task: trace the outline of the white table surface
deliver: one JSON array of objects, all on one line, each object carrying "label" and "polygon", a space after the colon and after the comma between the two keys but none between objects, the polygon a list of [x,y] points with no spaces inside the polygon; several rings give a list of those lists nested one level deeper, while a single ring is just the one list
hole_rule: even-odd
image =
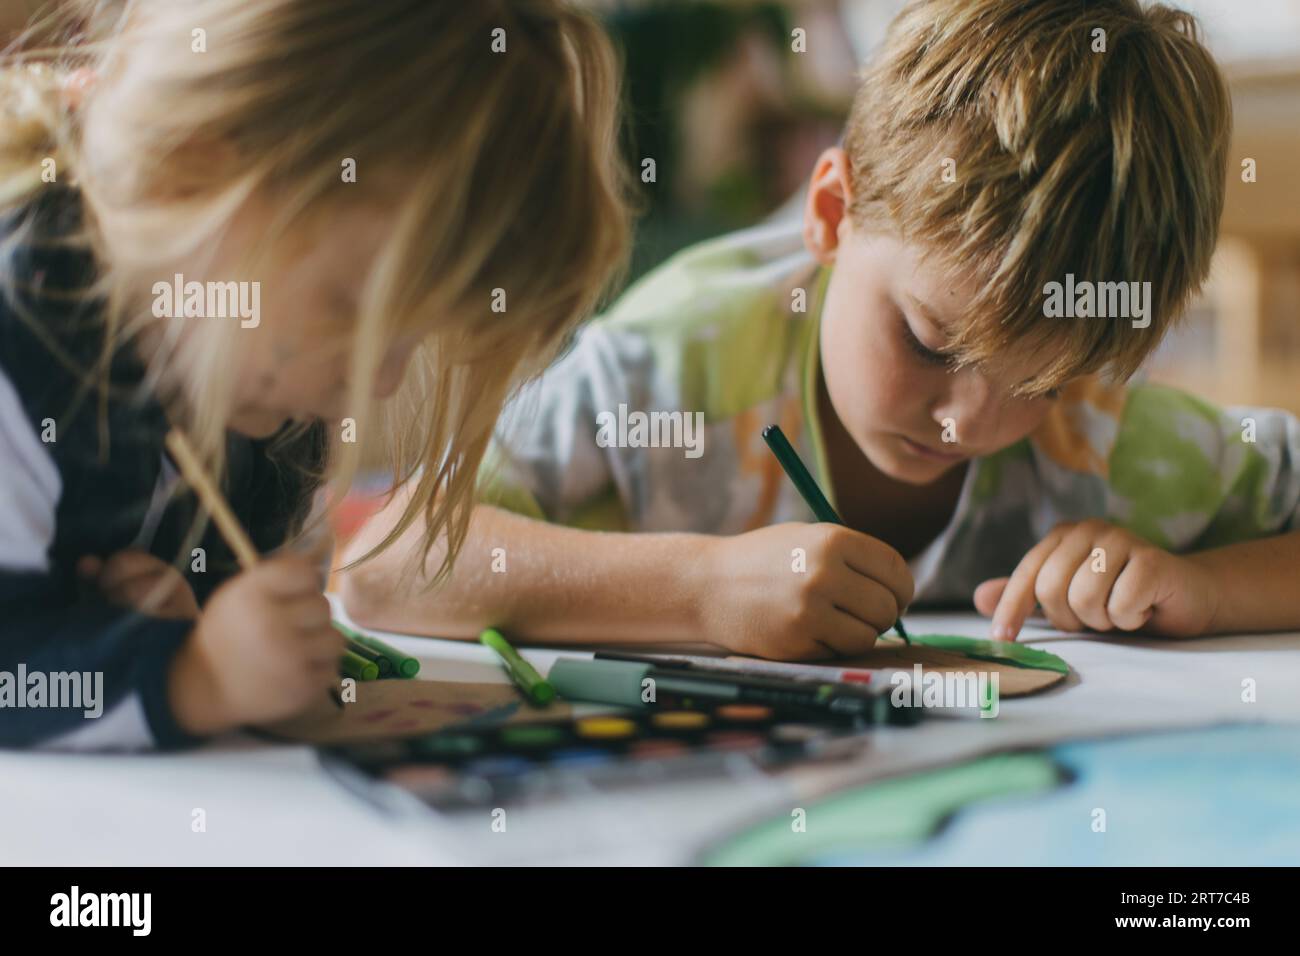
[{"label": "white table surface", "polygon": [[[663,786],[614,795],[585,793],[544,805],[507,808],[505,832],[495,832],[490,809],[439,815],[392,788],[351,789],[321,768],[311,748],[269,745],[245,736],[227,738],[190,753],[163,755],[66,755],[0,751],[0,863],[27,865],[175,865],[668,864],[688,862],[696,848],[747,821],[788,810],[843,784],[961,760],[992,750],[1155,729],[1257,721],[1300,723],[1300,633],[1180,641],[1072,635],[1031,627],[1020,638],[1064,657],[1073,671],[1063,684],[1036,696],[1002,701],[998,718],[953,717],[928,720],[915,727],[874,730],[870,750],[853,761],[777,778],[756,773],[742,781]],[[421,677],[442,680],[505,681],[491,652],[472,643],[382,635],[422,661]],[[987,622],[976,614],[915,614],[907,617],[910,632],[986,636]],[[530,648],[524,655],[544,673],[560,652]],[[1242,701],[1245,679],[1254,680],[1255,702]],[[194,832],[195,809],[204,811],[206,831]]]}]

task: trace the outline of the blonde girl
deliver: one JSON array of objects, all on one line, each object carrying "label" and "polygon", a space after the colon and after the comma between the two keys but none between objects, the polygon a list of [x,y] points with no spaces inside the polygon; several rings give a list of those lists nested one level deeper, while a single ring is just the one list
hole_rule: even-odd
[{"label": "blonde girl", "polygon": [[178,746],[238,726],[284,718],[315,702],[336,678],[339,644],[312,560],[286,547],[244,573],[185,493],[162,444],[169,427],[183,427],[264,555],[298,537],[322,479],[344,486],[368,448],[384,447],[396,482],[414,486],[405,515],[377,552],[411,526],[424,528],[422,557],[437,543],[445,571],[464,537],[475,473],[504,400],[551,358],[624,257],[626,217],[615,149],[616,61],[597,24],[556,0],[135,0],[63,5],[4,58],[0,75],[0,484],[0,667],[25,701],[77,673],[93,704],[0,709],[0,744],[68,748]]}]

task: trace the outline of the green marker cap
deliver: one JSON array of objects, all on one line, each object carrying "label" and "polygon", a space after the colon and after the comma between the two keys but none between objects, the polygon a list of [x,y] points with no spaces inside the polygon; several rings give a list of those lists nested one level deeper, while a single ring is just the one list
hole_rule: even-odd
[{"label": "green marker cap", "polygon": [[366,660],[352,651],[344,651],[340,661],[340,670],[344,675],[358,680],[367,681],[378,679],[379,675],[379,667],[371,661]]},{"label": "green marker cap", "polygon": [[611,660],[592,660],[564,658],[556,660],[547,677],[561,697],[568,700],[602,703],[640,708],[646,706],[642,698],[644,682],[652,667],[648,664]]},{"label": "green marker cap", "polygon": [[395,674],[403,678],[411,678],[418,674],[420,667],[419,660],[398,650],[374,637],[356,631],[334,620],[333,626],[346,637],[388,660]]}]

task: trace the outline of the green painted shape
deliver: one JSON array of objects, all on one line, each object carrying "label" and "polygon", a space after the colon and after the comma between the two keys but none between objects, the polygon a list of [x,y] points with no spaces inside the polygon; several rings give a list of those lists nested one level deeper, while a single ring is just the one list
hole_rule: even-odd
[{"label": "green painted shape", "polygon": [[1063,659],[1051,653],[1016,642],[995,641],[954,635],[934,634],[910,634],[911,642],[961,654],[976,659],[1004,663],[1028,669],[1042,669],[1064,674],[1069,674],[1069,666]]},{"label": "green painted shape", "polygon": [[805,832],[794,832],[791,813],[760,822],[703,851],[696,863],[713,866],[769,866],[798,865],[833,851],[837,855],[858,851],[876,851],[905,847],[932,836],[952,814],[980,802],[1028,797],[1056,788],[1065,779],[1055,762],[1044,753],[1012,753],[995,755],[954,766],[875,782],[843,791],[808,805]]}]

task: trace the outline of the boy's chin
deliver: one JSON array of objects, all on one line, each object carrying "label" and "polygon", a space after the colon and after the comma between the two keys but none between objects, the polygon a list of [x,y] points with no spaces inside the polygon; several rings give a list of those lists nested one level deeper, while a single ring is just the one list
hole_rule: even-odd
[{"label": "boy's chin", "polygon": [[881,469],[889,477],[895,480],[909,485],[920,486],[931,484],[937,480],[953,466],[949,465],[939,465],[932,463],[897,463],[890,467]]},{"label": "boy's chin", "polygon": [[912,485],[921,486],[933,483],[965,459],[943,461],[926,458],[910,450],[899,436],[888,436],[867,454],[873,465],[890,479]]}]

